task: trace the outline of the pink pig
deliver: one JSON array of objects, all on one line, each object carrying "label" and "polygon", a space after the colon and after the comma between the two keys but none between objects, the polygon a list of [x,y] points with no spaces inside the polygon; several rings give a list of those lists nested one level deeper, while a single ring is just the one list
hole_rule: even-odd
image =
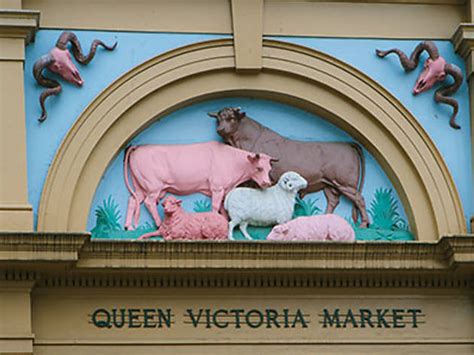
[{"label": "pink pig", "polygon": [[143,240],[160,235],[166,240],[218,240],[227,239],[228,229],[228,223],[225,217],[215,212],[192,213],[188,213],[183,210],[181,206],[182,201],[177,199],[173,196],[168,196],[162,203],[164,209],[165,217],[161,225],[157,231],[145,234],[137,239]]},{"label": "pink pig", "polygon": [[303,217],[299,217],[284,224],[278,225],[274,227],[268,236],[266,240],[281,241],[328,241],[351,242],[355,242],[355,234],[353,229],[347,221],[338,215],[332,214],[327,214],[325,215]]}]

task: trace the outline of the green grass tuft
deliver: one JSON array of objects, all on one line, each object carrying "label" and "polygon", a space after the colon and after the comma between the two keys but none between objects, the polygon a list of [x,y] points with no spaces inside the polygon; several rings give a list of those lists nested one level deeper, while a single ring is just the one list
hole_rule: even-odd
[{"label": "green grass tuft", "polygon": [[323,211],[316,205],[318,200],[319,199],[315,198],[313,199],[309,198],[305,200],[301,199],[297,194],[293,218],[304,216],[311,216],[320,214]]},{"label": "green grass tuft", "polygon": [[203,212],[210,212],[212,209],[211,201],[208,199],[202,199],[194,202],[193,207],[193,211],[198,213]]},{"label": "green grass tuft", "polygon": [[105,234],[110,232],[117,231],[121,230],[120,219],[121,217],[118,204],[114,200],[110,194],[106,200],[104,200],[102,205],[97,207],[95,211],[96,221],[96,225],[91,231],[93,235]]}]

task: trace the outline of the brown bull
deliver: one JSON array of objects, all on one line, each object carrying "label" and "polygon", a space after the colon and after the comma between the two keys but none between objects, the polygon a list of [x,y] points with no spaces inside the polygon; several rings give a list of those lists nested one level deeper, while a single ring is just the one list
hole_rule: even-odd
[{"label": "brown bull", "polygon": [[364,181],[365,163],[361,147],[354,143],[330,142],[310,142],[291,140],[281,136],[275,132],[246,116],[245,112],[241,112],[239,108],[225,108],[216,113],[209,113],[208,115],[218,120],[217,132],[223,138],[225,142],[237,148],[253,152],[261,152],[269,155],[279,160],[272,165],[271,177],[274,182],[286,171],[295,171],[302,175],[308,182],[308,187],[302,191],[302,195],[323,190],[327,200],[326,213],[333,213],[342,195],[349,199],[353,204],[352,216],[355,223],[358,219],[357,210],[361,217],[360,227],[366,228],[369,223],[364,199],[361,193]]}]

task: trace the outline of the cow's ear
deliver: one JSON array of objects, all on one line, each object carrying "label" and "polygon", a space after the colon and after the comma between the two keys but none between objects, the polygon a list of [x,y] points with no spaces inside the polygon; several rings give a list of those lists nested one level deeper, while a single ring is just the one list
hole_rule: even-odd
[{"label": "cow's ear", "polygon": [[218,117],[218,112],[209,112],[208,115],[210,117],[218,119],[219,115]]},{"label": "cow's ear", "polygon": [[248,156],[247,154],[247,159],[253,164],[255,164],[260,158],[259,154],[249,154]]},{"label": "cow's ear", "polygon": [[178,199],[177,198],[176,203],[178,206],[181,206],[183,201]]}]

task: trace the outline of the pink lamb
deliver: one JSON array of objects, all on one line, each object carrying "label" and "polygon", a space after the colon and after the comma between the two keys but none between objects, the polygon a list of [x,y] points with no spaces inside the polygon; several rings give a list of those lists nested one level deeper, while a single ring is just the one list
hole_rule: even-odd
[{"label": "pink lamb", "polygon": [[299,217],[286,223],[274,227],[268,236],[266,240],[281,241],[328,241],[351,242],[355,242],[355,234],[353,229],[347,221],[338,215],[332,214],[328,214],[324,215],[304,217]]},{"label": "pink lamb", "polygon": [[166,240],[214,240],[227,239],[228,229],[228,222],[226,218],[216,212],[190,213],[185,212],[181,207],[182,201],[177,199],[173,196],[168,196],[162,203],[164,210],[164,220],[157,231],[145,234],[137,239],[142,240],[161,235]]}]

